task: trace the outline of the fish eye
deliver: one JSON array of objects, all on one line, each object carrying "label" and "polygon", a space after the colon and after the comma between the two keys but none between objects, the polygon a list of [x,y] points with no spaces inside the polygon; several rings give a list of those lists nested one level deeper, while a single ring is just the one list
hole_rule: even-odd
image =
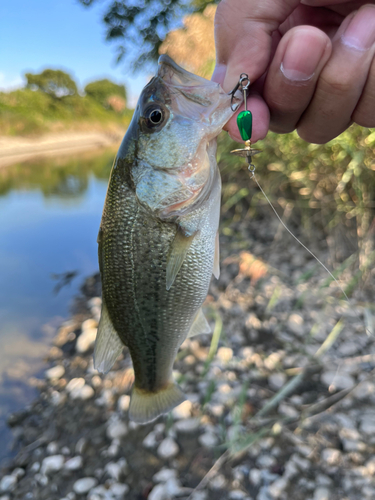
[{"label": "fish eye", "polygon": [[153,109],[149,115],[149,119],[151,122],[151,123],[156,125],[161,123],[163,116],[162,111],[159,109]]},{"label": "fish eye", "polygon": [[142,127],[145,132],[156,132],[160,130],[166,123],[169,116],[168,110],[162,105],[153,103],[153,104],[144,110],[142,118],[140,122]]}]

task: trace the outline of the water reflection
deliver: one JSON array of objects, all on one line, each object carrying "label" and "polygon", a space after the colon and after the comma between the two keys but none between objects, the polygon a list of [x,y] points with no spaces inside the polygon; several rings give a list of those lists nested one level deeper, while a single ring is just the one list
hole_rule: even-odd
[{"label": "water reflection", "polygon": [[[10,434],[5,425],[6,416],[12,411],[22,407],[33,397],[34,389],[27,381],[33,374],[44,367],[43,360],[55,329],[64,317],[68,317],[70,300],[76,293],[84,277],[97,271],[97,247],[96,240],[109,174],[116,150],[111,149],[68,159],[45,159],[0,169],[0,422],[0,442],[5,445],[0,448],[0,460],[10,453]],[[53,275],[62,277],[71,276],[67,282],[53,280]],[[58,295],[53,291],[58,284]]]}]

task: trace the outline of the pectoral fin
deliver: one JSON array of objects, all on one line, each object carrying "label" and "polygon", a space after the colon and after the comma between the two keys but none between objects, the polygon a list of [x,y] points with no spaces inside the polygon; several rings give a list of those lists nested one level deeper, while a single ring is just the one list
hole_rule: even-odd
[{"label": "pectoral fin", "polygon": [[219,280],[220,272],[220,258],[219,239],[219,234],[218,232],[216,233],[215,246],[214,262],[213,269],[213,274],[217,280],[218,278]]},{"label": "pectoral fin", "polygon": [[102,307],[102,311],[95,343],[94,356],[94,366],[99,372],[106,373],[109,371],[120,354],[124,346],[112,324],[107,308],[103,299]]},{"label": "pectoral fin", "polygon": [[207,333],[211,333],[211,329],[205,317],[201,308],[200,308],[195,318],[190,330],[188,334],[188,338],[192,337],[199,334]]},{"label": "pectoral fin", "polygon": [[178,228],[176,234],[171,246],[170,252],[168,258],[166,272],[166,289],[169,290],[174,282],[194,238],[195,234],[191,236],[185,236]]}]

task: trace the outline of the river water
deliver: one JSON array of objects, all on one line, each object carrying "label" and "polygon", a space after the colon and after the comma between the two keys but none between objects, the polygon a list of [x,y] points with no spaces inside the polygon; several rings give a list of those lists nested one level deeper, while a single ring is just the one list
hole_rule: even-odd
[{"label": "river water", "polygon": [[[0,444],[0,462],[12,453],[12,436],[6,425],[7,416],[13,411],[25,407],[35,395],[32,377],[42,375],[45,368],[43,361],[57,327],[65,319],[69,317],[69,307],[85,277],[98,270],[96,240],[110,171],[116,150],[110,149],[67,159],[45,159],[11,166],[0,170]],[[75,277],[62,288],[64,273],[74,273]]]}]

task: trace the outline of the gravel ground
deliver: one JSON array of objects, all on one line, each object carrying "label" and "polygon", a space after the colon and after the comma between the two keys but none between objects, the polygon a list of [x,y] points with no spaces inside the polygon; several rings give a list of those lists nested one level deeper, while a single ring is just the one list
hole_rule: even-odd
[{"label": "gravel ground", "polygon": [[[176,498],[198,500],[356,500],[375,499],[375,342],[368,330],[375,327],[374,306],[375,273],[373,268],[348,302],[339,300],[340,293],[336,284],[325,286],[328,276],[285,232],[277,231],[277,223],[269,220],[232,223],[221,237],[222,261],[220,280],[213,280],[205,306],[205,312],[220,339],[215,356],[209,355],[211,335],[201,335],[184,342],[175,365],[175,376],[189,399],[170,414],[144,426],[129,423],[127,417],[130,389],[133,377],[130,358],[126,351],[109,374],[101,377],[92,367],[92,353],[101,302],[98,275],[87,280],[76,303],[74,316],[62,325],[51,349],[44,379],[36,381],[41,395],[30,407],[9,417],[9,423],[20,451],[2,472],[0,483],[0,500],[32,499],[47,500],[167,500]],[[328,251],[316,243],[312,249],[325,262],[329,261]],[[355,272],[347,269],[346,278]]]}]

